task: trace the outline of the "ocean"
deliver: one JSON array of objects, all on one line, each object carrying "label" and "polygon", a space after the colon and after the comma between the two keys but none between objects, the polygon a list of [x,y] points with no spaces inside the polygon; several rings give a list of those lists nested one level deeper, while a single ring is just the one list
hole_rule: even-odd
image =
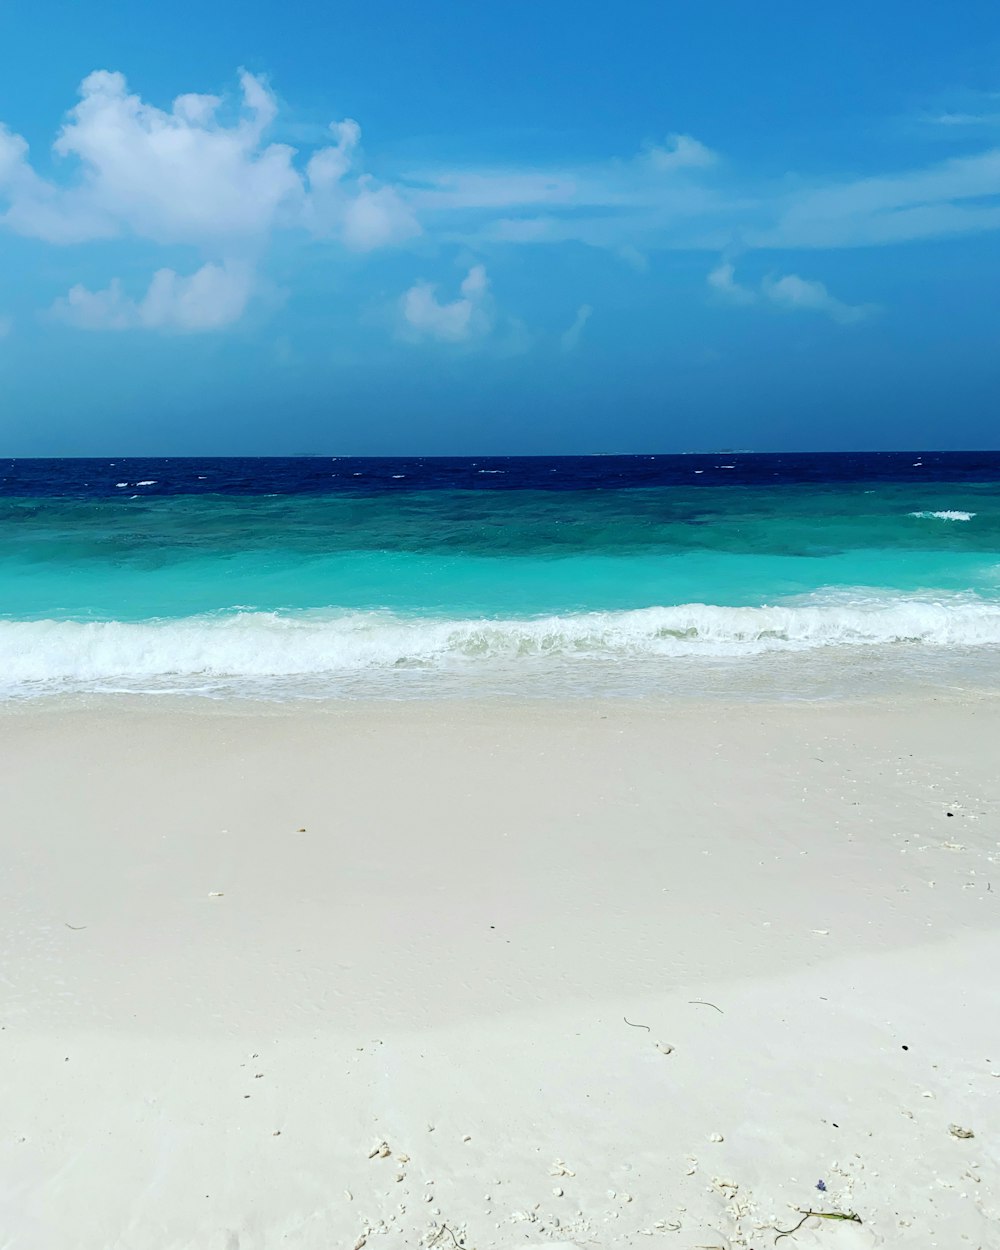
[{"label": "ocean", "polygon": [[825,697],[927,682],[946,688],[1000,687],[1000,453],[758,454],[721,452],[683,455],[360,459],[347,457],[0,460],[0,698],[122,693],[268,699],[515,695],[545,696],[699,694],[739,697]]}]

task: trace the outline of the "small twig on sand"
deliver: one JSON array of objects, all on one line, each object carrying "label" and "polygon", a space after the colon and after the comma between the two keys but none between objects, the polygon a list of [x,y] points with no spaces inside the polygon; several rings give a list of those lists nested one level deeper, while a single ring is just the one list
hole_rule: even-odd
[{"label": "small twig on sand", "polygon": [[702,1000],[689,1000],[689,1005],[705,1005],[713,1008],[721,1014],[725,1014],[722,1009],[713,1003]]},{"label": "small twig on sand", "polygon": [[775,1244],[784,1237],[790,1236],[796,1232],[808,1218],[812,1217],[832,1220],[862,1223],[861,1219],[856,1213],[826,1212],[818,1212],[809,1210],[803,1213],[799,1222],[792,1228],[788,1230],[775,1230],[779,1233],[775,1240]]},{"label": "small twig on sand", "polygon": [[460,1243],[455,1234],[446,1223],[441,1228],[440,1232],[435,1239],[435,1245],[440,1239],[440,1235],[447,1232],[457,1250],[463,1250],[462,1243]]},{"label": "small twig on sand", "polygon": [[75,931],[81,931],[87,928],[89,926],[75,926],[64,922],[65,926],[69,929]]},{"label": "small twig on sand", "polygon": [[631,1027],[635,1028],[644,1029],[651,1032],[651,1027],[643,1024],[636,1024],[627,1020],[627,1018],[623,1017],[624,1022]]}]

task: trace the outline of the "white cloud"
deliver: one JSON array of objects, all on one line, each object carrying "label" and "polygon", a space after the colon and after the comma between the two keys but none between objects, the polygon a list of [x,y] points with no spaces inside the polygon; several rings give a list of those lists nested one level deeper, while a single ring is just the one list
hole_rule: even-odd
[{"label": "white cloud", "polygon": [[949,128],[960,127],[990,127],[1000,125],[1000,113],[997,109],[1000,98],[1000,91],[978,91],[965,89],[952,93],[947,105],[937,112],[924,114],[919,120],[929,125]]},{"label": "white cloud", "polygon": [[632,245],[626,244],[616,250],[620,259],[625,262],[628,266],[639,272],[646,272],[649,264],[647,256]]},{"label": "white cloud", "polygon": [[746,243],[758,247],[832,248],[894,243],[999,228],[1000,219],[1000,149],[992,149],[975,155],[956,158],[915,170],[804,189],[775,203],[776,220],[770,227],[746,233]]},{"label": "white cloud", "polygon": [[97,292],[78,285],[55,305],[57,314],[79,327],[116,329],[140,327],[186,331],[215,329],[236,321],[248,302],[253,282],[249,263],[276,229],[306,229],[315,237],[335,240],[350,250],[367,251],[402,243],[421,231],[415,214],[398,187],[379,184],[362,169],[359,124],[350,118],[330,125],[331,142],[314,150],[301,170],[295,148],[265,138],[278,113],[277,99],[263,79],[245,72],[240,75],[240,97],[234,109],[218,96],[189,93],[177,97],[169,109],[160,109],[131,92],[123,75],[102,70],[89,74],[53,145],[59,178],[42,178],[31,163],[26,141],[0,124],[0,226],[58,245],[121,237],[139,238],[159,245],[189,245],[213,261],[186,278],[169,269],[159,269],[142,299],[128,298],[117,280]]},{"label": "white cloud", "polygon": [[649,159],[654,168],[662,172],[672,172],[683,169],[694,169],[705,168],[714,164],[718,159],[716,153],[691,136],[683,134],[668,135],[666,147],[654,146],[649,149]]},{"label": "white cloud", "polygon": [[709,273],[707,280],[710,287],[730,302],[737,304],[747,304],[755,302],[758,295],[752,290],[739,284],[735,280],[735,270],[733,264],[726,262],[722,262]]},{"label": "white cloud", "polygon": [[355,159],[355,155],[360,143],[361,131],[359,124],[354,119],[347,119],[341,122],[330,123],[329,130],[335,138],[335,143],[314,153],[307,163],[306,172],[309,183],[317,191],[334,186],[348,173]]},{"label": "white cloud", "polygon": [[735,245],[761,249],[858,247],[1000,229],[1000,148],[868,178],[798,177],[792,172],[778,180],[735,175],[700,140],[675,134],[668,145],[649,149],[630,159],[528,169],[487,167],[458,170],[427,169],[407,175],[405,194],[432,232],[469,243],[550,244],[576,242],[617,251],[626,245],[643,252],[658,248],[720,251]]},{"label": "white cloud", "polygon": [[277,100],[264,80],[245,72],[240,75],[241,104],[234,119],[224,120],[222,98],[190,93],[177,97],[169,111],[157,108],[130,92],[122,74],[98,70],[83,80],[78,103],[70,112],[54,144],[55,155],[73,162],[65,182],[41,178],[30,163],[27,145],[20,137],[0,126],[0,204],[7,203],[0,221],[16,232],[62,244],[129,234],[163,244],[185,243],[232,252],[236,242],[262,239],[274,228],[308,225],[318,234],[340,238],[347,246],[362,249],[390,245],[412,236],[418,229],[415,218],[392,187],[381,187],[357,170],[360,129],[352,119],[332,125],[334,143],[313,153],[303,173],[296,167],[296,149],[264,139],[278,112]]},{"label": "white cloud", "polygon": [[618,250],[627,245],[636,253],[648,246],[662,246],[667,236],[680,232],[696,236],[711,228],[721,211],[731,212],[714,189],[700,184],[699,174],[704,162],[689,152],[653,149],[626,160],[547,170],[504,168],[458,171],[433,169],[411,172],[406,178],[406,197],[427,227],[439,235],[476,245],[486,242],[521,244],[576,242]]},{"label": "white cloud", "polygon": [[758,288],[749,287],[736,282],[734,265],[723,261],[708,274],[707,281],[711,288],[730,303],[744,306],[766,301],[788,310],[820,312],[841,324],[855,323],[865,319],[878,310],[872,305],[850,305],[832,296],[824,284],[818,281],[804,279],[794,274],[777,277],[770,276],[764,279]]},{"label": "white cloud", "polygon": [[458,343],[486,336],[493,329],[493,318],[490,303],[488,278],[484,266],[476,265],[470,269],[461,284],[459,297],[444,304],[437,299],[437,285],[420,281],[404,293],[399,302],[406,335],[411,337]]},{"label": "white cloud", "polygon": [[346,245],[358,251],[367,251],[400,243],[420,233],[420,227],[413,212],[395,189],[390,186],[376,187],[363,180],[358,193],[347,201],[344,208],[341,236]]},{"label": "white cloud", "polygon": [[501,168],[474,170],[424,170],[411,173],[406,180],[412,188],[412,198],[419,208],[438,211],[491,210],[547,204],[564,204],[576,200],[580,189],[579,175],[560,171],[536,171]]},{"label": "white cloud", "polygon": [[[406,243],[426,229],[440,243],[468,246],[572,243],[605,248],[639,266],[654,248],[695,249],[730,255],[735,249],[811,249],[868,246],[1000,229],[1000,148],[870,177],[759,177],[743,174],[691,134],[677,133],[624,157],[580,162],[554,160],[548,167],[435,167],[377,182],[365,169],[361,126],[351,118],[332,123],[317,147],[312,127],[298,128],[312,140],[303,152],[272,138],[280,104],[265,79],[243,72],[237,99],[187,92],[162,109],[131,92],[122,74],[100,70],[88,75],[54,142],[54,175],[41,174],[23,138],[0,125],[0,227],[59,245],[123,237],[196,250],[198,270],[186,277],[161,268],[142,297],[130,298],[115,281],[96,292],[77,285],[56,306],[75,324],[196,330],[229,324],[251,298],[251,264],[277,230],[331,242],[359,253]],[[400,301],[403,325],[411,336],[455,342],[502,338],[507,322],[493,307],[483,269],[482,284],[443,302],[433,284],[417,283]],[[708,279],[718,298],[823,313],[840,322],[858,321],[872,309],[844,304],[818,284],[791,273],[750,288],[737,282],[732,265],[722,263]],[[980,126],[996,108],[990,97],[974,96],[937,119],[943,128]]]},{"label": "white cloud", "polygon": [[996,113],[977,114],[969,113],[953,113],[939,114],[929,119],[934,124],[944,126],[994,126],[1000,124],[1000,114]]},{"label": "white cloud", "polygon": [[579,345],[583,331],[593,312],[592,307],[588,304],[583,304],[578,308],[573,322],[560,337],[560,346],[562,351],[568,353],[575,351]]},{"label": "white cloud", "polygon": [[163,268],[155,274],[144,296],[137,301],[126,295],[119,279],[113,279],[105,290],[92,291],[81,285],[75,286],[52,306],[52,315],[69,324],[86,330],[114,330],[147,329],[190,333],[221,329],[237,321],[244,311],[252,291],[252,274],[244,267],[208,263],[188,277],[179,276],[173,269]]},{"label": "white cloud", "polygon": [[38,178],[28,163],[25,145],[5,177],[0,168],[0,188],[5,188],[10,205],[3,219],[15,231],[59,243],[128,233],[161,243],[203,243],[222,238],[259,236],[271,227],[280,208],[302,196],[302,180],[292,165],[293,149],[281,144],[264,144],[261,137],[276,113],[275,100],[263,82],[246,73],[241,76],[242,109],[231,126],[218,122],[219,97],[189,94],[177,98],[169,112],[153,107],[129,92],[122,74],[98,71],[83,79],[80,102],[72,109],[53,146],[56,155],[77,161],[78,176],[67,185]]},{"label": "white cloud", "polygon": [[864,320],[876,310],[870,305],[849,305],[831,295],[825,285],[818,281],[806,280],[793,273],[779,278],[766,278],[761,286],[765,297],[775,304],[788,309],[821,312],[840,324],[848,324]]},{"label": "white cloud", "polygon": [[362,174],[348,178],[357,162],[361,131],[356,121],[348,120],[330,126],[336,141],[333,146],[320,150],[311,157],[305,170],[310,191],[304,210],[304,221],[318,237],[338,236],[352,250],[366,251],[402,243],[420,233],[420,226],[412,209],[395,187],[378,185],[369,175]]}]

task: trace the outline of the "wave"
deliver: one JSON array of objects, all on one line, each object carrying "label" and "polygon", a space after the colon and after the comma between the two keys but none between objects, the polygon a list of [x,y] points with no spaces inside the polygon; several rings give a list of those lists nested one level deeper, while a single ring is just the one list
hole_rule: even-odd
[{"label": "wave", "polygon": [[142,622],[0,621],[0,692],[9,696],[65,690],[239,689],[242,683],[280,686],[282,679],[309,679],[335,687],[339,680],[374,674],[386,677],[409,668],[426,672],[537,671],[537,662],[586,663],[730,658],[785,651],[913,644],[930,648],[1000,647],[1000,603],[977,600],[872,599],[769,607],[729,607],[700,604],[507,620],[408,618],[380,612],[360,613],[234,611],[228,614]]},{"label": "wave", "polygon": [[939,511],[919,511],[909,512],[909,516],[920,519],[934,519],[952,521],[967,522],[977,515],[977,513],[958,510],[941,510]]}]

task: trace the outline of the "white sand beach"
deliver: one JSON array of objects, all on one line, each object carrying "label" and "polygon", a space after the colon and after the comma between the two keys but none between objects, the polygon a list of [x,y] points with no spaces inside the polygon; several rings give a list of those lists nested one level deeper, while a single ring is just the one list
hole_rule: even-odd
[{"label": "white sand beach", "polygon": [[1000,1225],[1000,701],[925,697],[881,703],[775,704],[684,702],[388,703],[254,708],[146,702],[6,709],[0,719],[2,794],[0,1245],[4,1250],[246,1250],[426,1247],[767,1247],[811,1210],[860,1220],[806,1219],[780,1248],[994,1247]]}]

